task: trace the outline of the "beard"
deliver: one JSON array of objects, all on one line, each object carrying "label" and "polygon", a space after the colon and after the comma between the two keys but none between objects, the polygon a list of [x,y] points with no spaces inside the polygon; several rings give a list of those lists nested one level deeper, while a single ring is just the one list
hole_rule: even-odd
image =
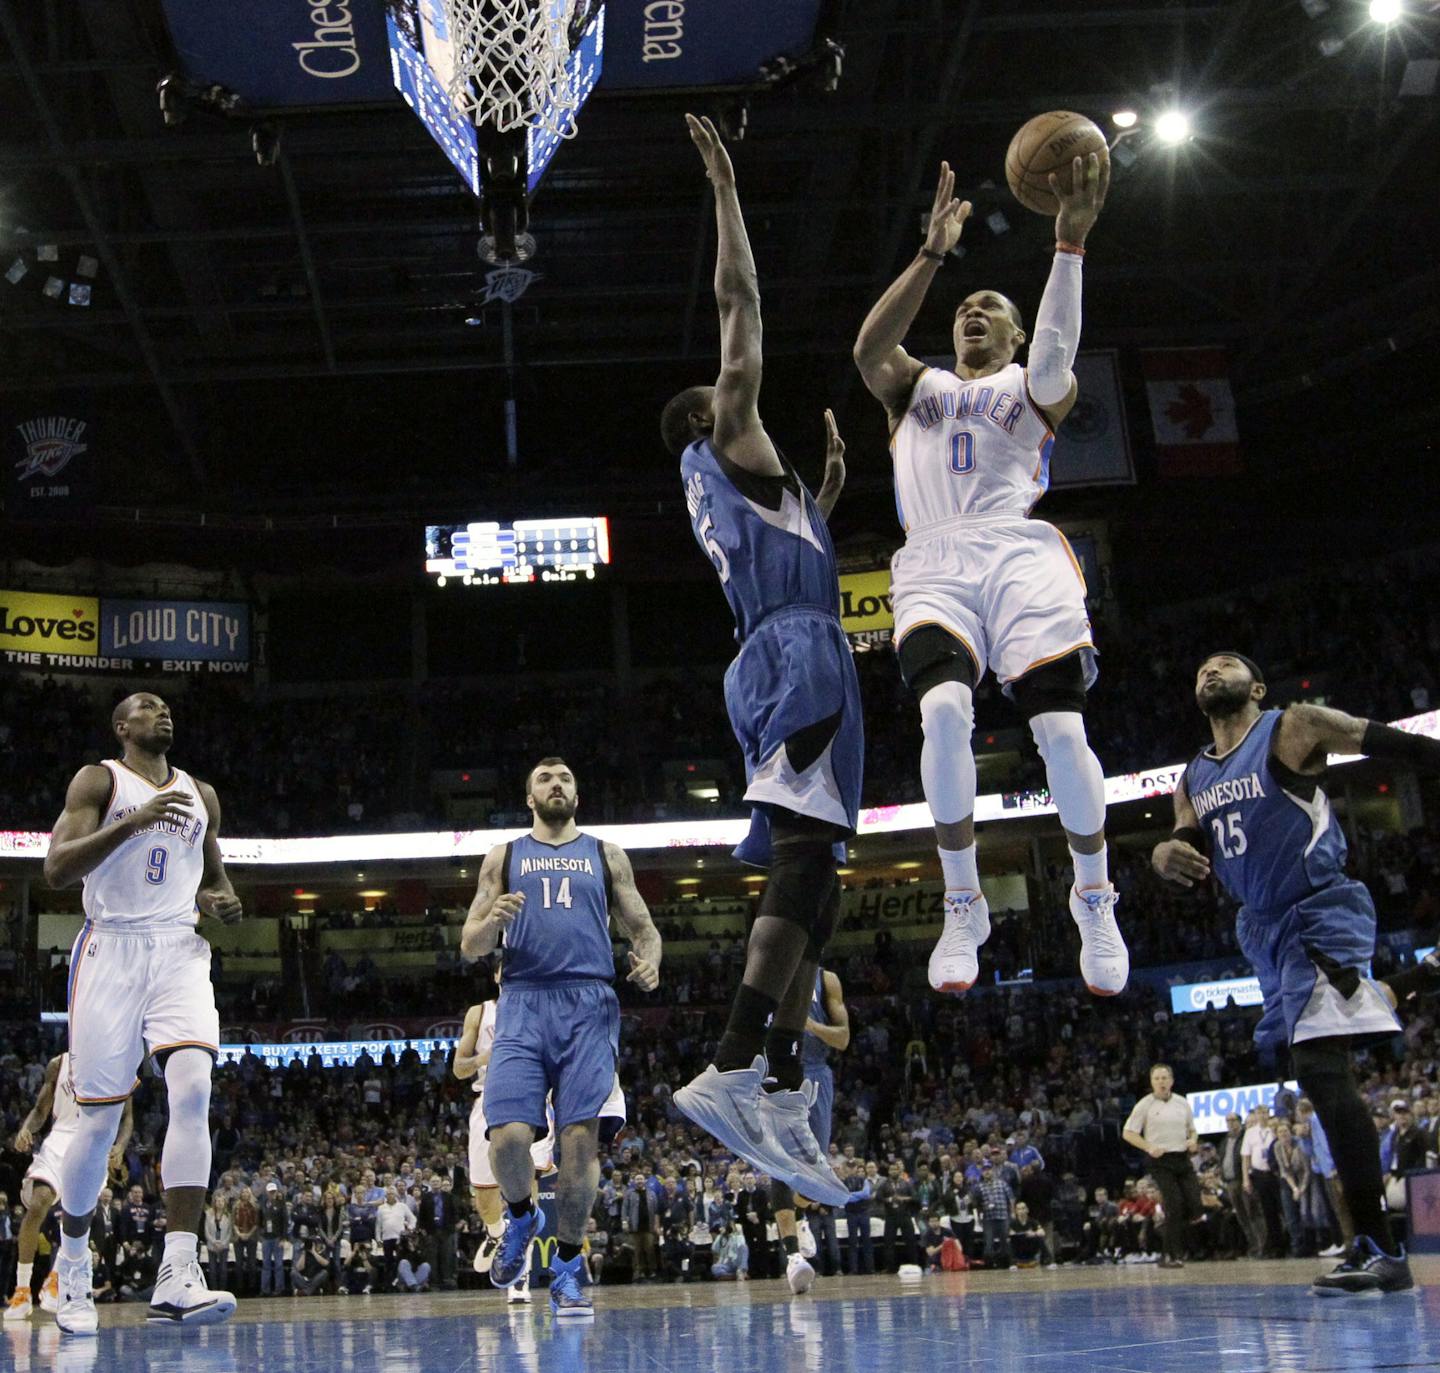
[{"label": "beard", "polygon": [[1198,694],[1197,702],[1202,712],[1210,719],[1222,719],[1234,717],[1242,712],[1251,699],[1251,684],[1233,684],[1222,681]]},{"label": "beard", "polygon": [[572,820],[578,808],[578,798],[569,798],[563,797],[535,798],[535,815],[550,823]]}]

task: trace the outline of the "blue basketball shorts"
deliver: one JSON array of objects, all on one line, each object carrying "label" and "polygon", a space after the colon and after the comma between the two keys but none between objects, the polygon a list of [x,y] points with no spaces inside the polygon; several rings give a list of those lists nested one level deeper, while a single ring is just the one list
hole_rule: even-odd
[{"label": "blue basketball shorts", "polygon": [[1263,1013],[1253,1036],[1263,1051],[1322,1037],[1391,1035],[1399,1031],[1399,1021],[1369,974],[1376,938],[1376,917],[1370,894],[1362,883],[1346,880],[1324,887],[1280,913],[1258,913],[1246,907],[1238,914],[1236,932],[1241,950],[1256,971],[1263,997]]},{"label": "blue basketball shorts", "polygon": [[529,1123],[539,1138],[547,1129],[546,1101],[551,1099],[556,1133],[573,1124],[599,1119],[616,1083],[619,1024],[619,1004],[611,985],[598,979],[582,978],[549,982],[502,982],[497,1008],[496,1033],[484,1086],[484,1109],[487,1131],[508,1123]]},{"label": "blue basketball shorts", "polygon": [[725,676],[725,701],[732,727],[743,754],[752,819],[751,832],[734,853],[743,862],[766,867],[770,859],[769,811],[776,809],[829,822],[845,835],[853,833],[858,821],[863,770],[864,731],[859,687],[849,643],[837,618],[818,609],[797,607],[768,616],[745,641]]}]

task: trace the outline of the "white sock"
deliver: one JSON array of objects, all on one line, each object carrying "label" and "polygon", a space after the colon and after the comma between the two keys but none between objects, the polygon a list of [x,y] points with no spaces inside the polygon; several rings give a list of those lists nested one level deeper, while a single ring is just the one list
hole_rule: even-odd
[{"label": "white sock", "polygon": [[196,1260],[198,1253],[198,1238],[193,1232],[178,1231],[166,1233],[164,1244],[164,1262],[187,1262]]},{"label": "white sock", "polygon": [[1075,887],[1082,893],[1090,889],[1103,887],[1108,884],[1108,857],[1107,848],[1103,843],[1098,852],[1091,854],[1083,854],[1070,850],[1075,872]]},{"label": "white sock", "polygon": [[89,1249],[88,1234],[80,1236],[72,1236],[62,1228],[61,1241],[61,1256],[70,1263],[82,1262],[88,1257]]},{"label": "white sock", "polygon": [[978,873],[977,846],[973,844],[958,850],[937,849],[943,872],[947,891],[969,890],[978,893],[981,889]]},{"label": "white sock", "polygon": [[16,1290],[25,1292],[28,1297],[31,1286],[33,1270],[33,1262],[29,1263],[18,1263],[16,1273]]}]

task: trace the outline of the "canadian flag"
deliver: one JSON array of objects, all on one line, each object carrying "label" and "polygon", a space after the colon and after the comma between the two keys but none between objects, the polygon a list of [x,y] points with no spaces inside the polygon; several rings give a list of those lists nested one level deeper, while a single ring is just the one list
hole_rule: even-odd
[{"label": "canadian flag", "polygon": [[1195,348],[1148,350],[1141,355],[1161,474],[1170,477],[1234,475],[1241,471],[1239,439],[1225,353],[1218,348]]}]

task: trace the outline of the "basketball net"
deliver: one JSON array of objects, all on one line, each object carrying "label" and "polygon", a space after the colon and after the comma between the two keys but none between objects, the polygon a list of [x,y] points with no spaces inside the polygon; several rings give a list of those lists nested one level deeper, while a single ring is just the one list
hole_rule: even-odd
[{"label": "basketball net", "polygon": [[446,91],[459,112],[478,124],[489,124],[501,133],[532,129],[569,139],[576,131],[578,73],[570,73],[570,30],[577,10],[584,14],[588,0],[441,0],[452,39],[455,65]]}]

